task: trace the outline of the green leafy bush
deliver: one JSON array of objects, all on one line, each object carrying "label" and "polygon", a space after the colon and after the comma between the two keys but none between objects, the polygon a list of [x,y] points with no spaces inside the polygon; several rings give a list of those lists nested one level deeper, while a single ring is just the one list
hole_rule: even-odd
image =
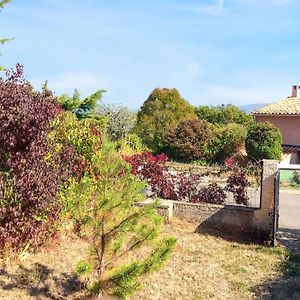
[{"label": "green leafy bush", "polygon": [[197,118],[197,117],[194,111],[194,107],[181,97],[179,93],[176,89],[172,89],[162,88],[164,89],[155,88],[151,93],[146,101],[145,101],[137,115],[137,125],[136,130],[138,134],[142,139],[146,145],[146,146],[155,151],[160,151],[162,146],[161,139],[166,129],[170,126],[178,123],[183,120]]},{"label": "green leafy bush", "polygon": [[144,144],[142,140],[138,135],[134,133],[131,133],[126,136],[126,137],[122,139],[117,142],[117,146],[120,150],[121,153],[125,155],[131,155],[135,154],[149,151],[149,150]]},{"label": "green leafy bush", "polygon": [[257,123],[251,126],[248,131],[245,144],[247,153],[249,158],[258,161],[264,159],[273,159],[280,160],[282,156],[282,136],[279,129],[271,123],[267,122]]},{"label": "green leafy bush", "polygon": [[196,112],[199,118],[207,121],[213,124],[218,125],[226,125],[231,123],[235,123],[240,124],[246,127],[248,127],[254,123],[252,116],[242,111],[237,107],[231,104],[225,105],[223,104],[218,106],[200,106],[196,108]]},{"label": "green leafy bush", "polygon": [[245,127],[239,124],[232,123],[227,125],[217,128],[217,133],[212,146],[214,154],[214,161],[219,163],[223,163],[225,159],[237,153],[241,147],[244,147],[247,131]]},{"label": "green leafy bush", "polygon": [[170,158],[181,161],[188,161],[202,159],[210,160],[213,155],[212,148],[213,142],[216,136],[214,126],[206,121],[204,121],[197,119],[191,120],[184,120],[175,125],[168,128],[163,136],[162,140],[163,150]]}]

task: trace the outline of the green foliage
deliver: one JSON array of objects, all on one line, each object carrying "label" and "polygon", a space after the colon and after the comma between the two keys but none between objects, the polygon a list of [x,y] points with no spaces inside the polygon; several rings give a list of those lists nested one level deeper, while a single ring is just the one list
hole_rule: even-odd
[{"label": "green foliage", "polygon": [[91,271],[91,265],[89,264],[85,261],[82,260],[78,262],[76,266],[76,273],[78,276],[82,276]]},{"label": "green foliage", "polygon": [[97,117],[96,112],[98,108],[98,104],[101,100],[106,90],[99,90],[94,93],[91,95],[83,99],[81,99],[78,90],[75,89],[75,90],[72,97],[71,97],[66,94],[61,95],[57,99],[60,104],[65,111],[72,111],[76,115],[78,119],[90,118],[94,118],[97,119]]},{"label": "green foliage", "polygon": [[146,146],[155,151],[160,151],[162,146],[161,139],[166,128],[167,128],[171,125],[174,125],[185,119],[193,119],[197,117],[194,111],[194,107],[181,97],[179,93],[176,89],[172,89],[162,88],[164,89],[155,88],[151,93],[146,101],[145,101],[137,115],[137,132],[144,142],[145,142]]},{"label": "green foliage", "polygon": [[[66,143],[73,146],[81,155],[81,173],[74,177],[70,181],[60,193],[60,198],[64,208],[65,216],[75,221],[75,229],[90,242],[90,251],[86,260],[80,262],[77,266],[77,273],[86,276],[91,292],[100,294],[104,292],[110,294],[124,297],[136,290],[139,286],[140,277],[148,271],[161,264],[167,257],[174,244],[171,240],[158,241],[158,237],[162,223],[162,218],[156,214],[157,203],[141,206],[135,204],[144,199],[141,191],[145,188],[145,183],[138,181],[131,173],[131,168],[122,158],[116,149],[114,144],[99,136],[93,126],[97,125],[93,119],[78,121],[74,115],[68,113],[55,122],[53,136],[60,144]],[[132,257],[132,251],[142,254],[141,248],[145,243],[155,249],[151,254],[141,255],[139,259]]]},{"label": "green foliage", "polygon": [[215,131],[214,126],[206,121],[197,119],[191,120],[184,120],[180,122],[176,125],[169,127],[166,131],[162,139],[162,143],[164,146],[163,151],[171,158],[181,161],[189,161],[193,160],[204,159],[208,160],[212,158],[213,154],[212,150],[213,141],[215,137]]},{"label": "green foliage", "polygon": [[231,104],[225,105],[224,104],[217,106],[200,106],[196,108],[196,112],[199,118],[207,121],[214,124],[219,125],[226,125],[232,123],[237,123],[249,127],[254,122],[252,116],[242,111],[237,107]]},{"label": "green foliage", "polygon": [[111,141],[117,141],[123,138],[126,138],[130,131],[132,130],[136,123],[136,114],[128,110],[128,108],[121,105],[115,104],[111,104],[109,105],[101,103],[97,110],[97,115],[101,118],[107,120],[107,133]]},{"label": "green foliage", "polygon": [[135,133],[131,133],[126,136],[126,137],[122,139],[117,142],[117,146],[120,150],[121,153],[125,155],[131,155],[135,154],[149,151],[149,150],[144,144],[140,137],[136,134]]},{"label": "green foliage", "polygon": [[136,261],[132,263],[123,266],[114,273],[111,278],[113,283],[114,290],[113,295],[122,298],[126,297],[134,292],[139,289],[138,278],[142,275],[149,272],[157,270],[161,267],[162,262],[166,261],[169,257],[176,243],[176,239],[172,238],[165,238],[162,242],[160,247],[154,250],[152,254],[149,258],[143,261]]},{"label": "green foliage", "polygon": [[212,150],[214,153],[214,161],[219,162],[224,162],[225,159],[237,153],[239,148],[240,148],[244,145],[247,132],[246,128],[240,124],[233,123],[217,128],[217,133],[215,138],[213,142]]},{"label": "green foliage", "polygon": [[0,7],[1,9],[8,3],[12,1],[10,0],[3,0],[1,1],[0,2]]},{"label": "green foliage", "polygon": [[59,152],[63,146],[68,145],[72,146],[80,156],[83,162],[89,162],[92,158],[93,153],[101,148],[102,143],[101,138],[101,132],[103,128],[102,124],[92,119],[85,119],[79,122],[74,114],[70,112],[65,112],[53,121],[52,126],[53,129],[49,136],[55,143],[56,147],[53,151]]},{"label": "green foliage", "polygon": [[64,94],[58,97],[58,100],[61,105],[62,109],[66,111],[73,111],[79,107],[81,103],[80,96],[80,95],[77,89],[75,89],[75,90],[72,97],[70,97],[66,94]]},{"label": "green foliage", "polygon": [[272,124],[268,122],[261,123],[257,123],[251,126],[247,134],[245,144],[248,157],[257,161],[264,159],[273,159],[280,160],[282,156],[282,146],[281,148],[282,140],[282,136],[279,129]]}]

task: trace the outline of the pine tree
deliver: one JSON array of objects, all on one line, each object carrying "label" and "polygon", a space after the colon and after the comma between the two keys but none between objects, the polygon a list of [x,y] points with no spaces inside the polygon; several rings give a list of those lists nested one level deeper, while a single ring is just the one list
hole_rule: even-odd
[{"label": "pine tree", "polygon": [[[121,298],[125,298],[138,289],[141,276],[158,268],[168,257],[175,244],[175,238],[158,239],[162,224],[162,218],[156,213],[157,203],[150,204],[146,206],[137,205],[143,198],[141,191],[146,184],[137,180],[131,173],[131,167],[122,159],[112,143],[108,143],[104,138],[100,150],[98,141],[91,136],[86,142],[94,141],[98,147],[92,147],[95,151],[84,154],[85,160],[85,171],[83,176],[72,180],[69,186],[60,194],[66,210],[75,220],[80,231],[90,242],[90,252],[86,261],[81,261],[77,267],[78,273],[89,278],[89,289],[92,293],[100,295],[104,293],[117,296]],[[74,146],[79,140],[84,142],[83,138],[72,136]],[[141,250],[147,245],[146,251]],[[84,124],[76,120],[73,122]]]}]

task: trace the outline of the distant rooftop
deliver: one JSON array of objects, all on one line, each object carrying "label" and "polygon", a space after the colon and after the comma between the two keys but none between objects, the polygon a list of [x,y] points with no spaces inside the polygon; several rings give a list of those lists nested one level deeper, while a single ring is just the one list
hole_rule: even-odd
[{"label": "distant rooftop", "polygon": [[298,97],[288,97],[276,103],[272,103],[254,111],[252,114],[255,115],[300,115],[300,98]]},{"label": "distant rooftop", "polygon": [[267,105],[259,109],[256,110],[251,114],[256,115],[300,115],[300,99],[298,96],[298,90],[300,90],[300,86],[298,85],[293,85],[292,87],[292,91],[291,96],[288,97],[278,102]]}]

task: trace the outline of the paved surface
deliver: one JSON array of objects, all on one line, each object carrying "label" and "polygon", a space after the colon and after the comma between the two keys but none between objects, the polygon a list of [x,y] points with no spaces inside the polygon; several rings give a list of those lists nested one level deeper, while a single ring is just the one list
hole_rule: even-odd
[{"label": "paved surface", "polygon": [[280,190],[279,201],[279,228],[294,229],[299,229],[300,231],[300,195],[299,191],[285,190],[281,191]]},{"label": "paved surface", "polygon": [[300,252],[300,190],[281,190],[279,197],[279,228],[277,234],[277,239],[280,243],[284,245],[289,249],[296,252]]}]

